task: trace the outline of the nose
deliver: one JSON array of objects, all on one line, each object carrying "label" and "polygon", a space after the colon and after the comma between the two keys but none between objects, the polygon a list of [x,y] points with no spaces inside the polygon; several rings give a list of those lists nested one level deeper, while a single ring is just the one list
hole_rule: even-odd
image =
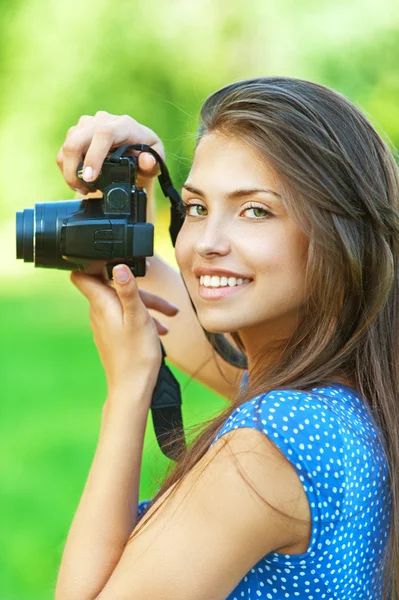
[{"label": "nose", "polygon": [[197,254],[203,258],[210,257],[214,255],[225,255],[229,253],[231,248],[228,236],[227,228],[222,225],[220,221],[212,223],[209,219],[203,230],[199,234],[194,246],[194,249]]}]

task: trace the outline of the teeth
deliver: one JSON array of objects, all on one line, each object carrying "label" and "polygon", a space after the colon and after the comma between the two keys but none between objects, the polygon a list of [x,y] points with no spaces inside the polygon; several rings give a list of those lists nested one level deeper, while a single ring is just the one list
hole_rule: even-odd
[{"label": "teeth", "polygon": [[250,279],[247,279],[231,277],[228,278],[223,276],[222,277],[205,275],[200,277],[200,285],[207,287],[226,287],[228,286],[233,287],[237,285],[242,285],[250,282]]}]

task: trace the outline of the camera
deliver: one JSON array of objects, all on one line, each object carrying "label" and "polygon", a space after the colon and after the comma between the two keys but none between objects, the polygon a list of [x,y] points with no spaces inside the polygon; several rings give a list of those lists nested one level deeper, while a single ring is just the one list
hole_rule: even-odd
[{"label": "camera", "polygon": [[[112,269],[117,264],[127,264],[135,277],[141,277],[146,275],[146,257],[154,254],[154,226],[146,221],[147,194],[145,189],[137,186],[138,157],[134,156],[119,156],[120,152],[116,152],[107,156],[103,163],[100,174],[94,182],[83,182],[92,190],[102,190],[103,197],[41,203],[36,203],[34,208],[29,208],[16,213],[16,251],[17,259],[22,259],[26,262],[33,262],[36,267],[72,270],[84,270],[87,265],[94,261],[107,261],[106,268],[109,279],[112,279]],[[82,180],[82,162],[77,169],[77,176]]]}]

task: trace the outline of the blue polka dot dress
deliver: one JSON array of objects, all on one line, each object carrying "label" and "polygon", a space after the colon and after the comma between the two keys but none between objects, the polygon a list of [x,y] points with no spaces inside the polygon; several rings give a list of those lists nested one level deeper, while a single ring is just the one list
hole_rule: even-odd
[{"label": "blue polka dot dress", "polygon": [[[308,497],[312,520],[312,534],[307,552],[300,554],[285,554],[270,552],[251,568],[226,600],[288,600],[378,600],[382,598],[383,574],[382,567],[390,525],[391,507],[391,496],[388,483],[388,466],[376,423],[361,397],[353,389],[340,384],[332,383],[325,387],[315,387],[308,391],[279,390],[260,395],[238,407],[226,421],[211,444],[232,429],[249,427],[258,429],[274,442],[294,467]],[[143,514],[150,500],[139,503],[138,515]]]}]

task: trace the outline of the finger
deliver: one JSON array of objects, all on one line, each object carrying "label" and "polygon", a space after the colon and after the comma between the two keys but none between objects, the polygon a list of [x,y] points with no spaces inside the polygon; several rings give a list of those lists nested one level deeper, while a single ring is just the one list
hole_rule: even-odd
[{"label": "finger", "polygon": [[156,310],[163,313],[168,316],[174,316],[179,312],[179,308],[166,300],[152,293],[143,290],[139,290],[139,294],[144,304],[147,308]]},{"label": "finger", "polygon": [[[73,135],[77,132],[81,132],[82,128],[86,128],[91,125],[93,130],[93,117],[88,115],[82,115],[79,119],[78,123],[68,129],[66,136],[66,141]],[[63,144],[60,149],[56,157],[56,162],[62,173],[64,176],[64,161]],[[79,181],[80,186],[72,188],[81,193],[86,193],[88,189],[83,183]],[[68,168],[68,162],[67,164],[67,170]],[[75,176],[76,173],[72,174]]]},{"label": "finger", "polygon": [[[64,159],[62,147],[61,147],[56,157],[56,162],[62,174],[64,175]],[[88,188],[84,185],[84,183],[79,180],[79,185],[80,186],[71,188],[73,189],[80,194],[84,196],[87,196],[88,192]]]},{"label": "finger", "polygon": [[[141,152],[138,156],[138,166],[141,173],[143,177],[151,178],[157,176],[161,171],[159,164],[157,160],[153,155],[148,152]],[[164,153],[162,143],[157,142],[151,146],[162,158]]]},{"label": "finger", "polygon": [[62,147],[61,147],[57,154],[56,158],[56,162],[61,171],[63,170],[63,154]]},{"label": "finger", "polygon": [[70,277],[71,281],[88,300],[94,309],[99,309],[104,303],[104,298],[108,298],[110,299],[114,297],[114,293],[99,277],[79,271],[72,271]]},{"label": "finger", "polygon": [[[165,155],[163,145],[157,136],[152,130],[136,121],[127,115],[123,115],[100,125],[96,130],[89,148],[87,151],[84,162],[84,179],[87,181],[94,181],[100,172],[102,164],[111,147],[117,147],[126,144],[133,144],[144,143],[152,147],[163,159]],[[160,173],[160,168],[158,164],[152,160],[152,154],[146,153],[150,158],[144,158],[143,169],[142,173],[144,177],[152,177]],[[133,151],[133,155],[138,156],[140,151]],[[139,164],[139,170],[141,170],[141,164]]]},{"label": "finger", "polygon": [[140,297],[136,280],[128,266],[123,264],[114,266],[112,273],[114,281],[114,288],[121,302],[123,310],[123,317],[124,323],[132,325],[140,322],[140,317],[144,316],[148,317],[148,313],[145,309]]},{"label": "finger", "polygon": [[73,189],[84,189],[85,192],[91,190],[83,183],[85,182],[78,178],[76,173],[78,165],[82,162],[85,154],[90,145],[93,135],[93,127],[83,129],[79,128],[66,140],[62,147],[62,173],[67,184]]},{"label": "finger", "polygon": [[83,168],[83,179],[86,181],[91,182],[97,179],[102,167],[102,165],[110,149],[115,143],[115,128],[112,122],[108,124],[104,124],[95,131],[85,156]]},{"label": "finger", "polygon": [[134,143],[130,139],[134,133],[135,128],[139,126],[137,122],[127,115],[118,116],[102,111],[98,111],[95,116],[95,120],[97,124],[92,140],[85,156],[83,170],[83,176],[86,181],[94,181],[98,176],[105,158],[112,147],[117,147],[129,143]]},{"label": "finger", "polygon": [[83,272],[93,275],[104,275],[105,266],[107,263],[107,261],[103,261],[97,260],[99,261],[93,261],[86,266]]},{"label": "finger", "polygon": [[160,335],[164,335],[168,333],[169,331],[169,329],[163,324],[155,318],[153,316],[153,320],[156,326],[158,334]]},{"label": "finger", "polygon": [[82,115],[79,119],[77,126],[78,127],[87,127],[87,126],[92,124],[94,117],[90,115]]},{"label": "finger", "polygon": [[154,156],[148,152],[142,152],[139,154],[138,161],[138,165],[142,172],[145,173],[150,173],[154,168],[157,161],[156,160]]}]

